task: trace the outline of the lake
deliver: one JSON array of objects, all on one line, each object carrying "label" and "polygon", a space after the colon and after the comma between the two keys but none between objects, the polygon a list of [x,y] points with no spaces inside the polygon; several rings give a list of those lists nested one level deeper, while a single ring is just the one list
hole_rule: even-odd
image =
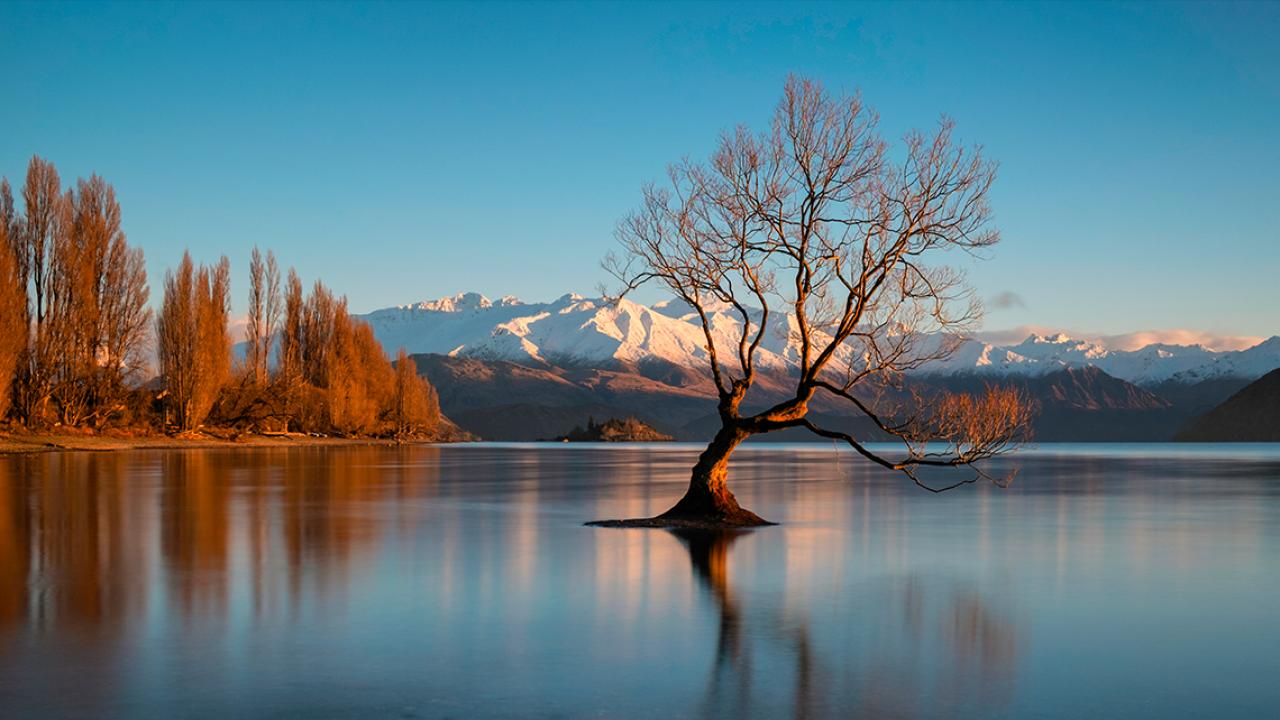
[{"label": "lake", "polygon": [[681,495],[698,446],[478,445],[72,453],[0,457],[0,718],[86,718],[787,717],[810,718],[1256,718],[1280,715],[1280,446],[1044,446],[1001,461],[1021,468],[1008,490],[981,483],[933,496],[830,445],[746,445],[735,456],[730,483],[744,506],[781,525],[733,535],[680,535],[664,530],[588,528],[584,521],[660,513]]}]

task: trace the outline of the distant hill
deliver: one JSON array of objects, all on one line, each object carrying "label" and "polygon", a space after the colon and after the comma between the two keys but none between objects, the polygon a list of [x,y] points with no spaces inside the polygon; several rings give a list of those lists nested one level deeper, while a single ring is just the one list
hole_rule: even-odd
[{"label": "distant hill", "polygon": [[947,389],[956,392],[981,392],[986,384],[994,383],[1021,388],[1037,405],[1037,413],[1033,423],[1034,440],[1056,442],[1142,442],[1171,440],[1176,429],[1193,416],[1191,412],[1151,391],[1110,375],[1093,365],[1076,368],[1068,367],[1057,371],[1030,377],[981,378],[970,375],[930,379]]},{"label": "distant hill", "polygon": [[[706,441],[719,426],[713,387],[707,378],[685,368],[664,368],[656,362],[637,367],[617,364],[611,369],[546,365],[533,367],[509,361],[432,355],[414,355],[417,366],[439,390],[443,411],[464,429],[484,439],[526,441],[566,436],[587,417],[633,417],[659,432],[686,441]],[[1199,386],[1176,386],[1182,393],[1176,400],[1112,376],[1096,367],[1068,367],[1039,375],[995,377],[966,374],[914,378],[910,385],[923,391],[981,392],[989,383],[1021,387],[1039,405],[1033,434],[1039,441],[1167,441],[1195,415],[1223,401],[1238,385],[1219,380]],[[868,421],[851,412],[843,401],[820,397],[812,409],[814,419],[826,427],[848,431],[868,440],[886,439]],[[760,409],[784,397],[786,377],[764,374],[745,407]],[[801,429],[759,436],[752,441],[793,441],[814,439]]]},{"label": "distant hill", "polygon": [[1152,392],[1124,380],[1112,376],[1095,366],[1069,367],[1040,375],[999,378],[964,375],[945,377],[932,377],[925,379],[953,391],[980,392],[987,385],[997,382],[1002,385],[1018,387],[1040,402],[1044,409],[1105,410],[1156,410],[1171,407],[1168,401]]},{"label": "distant hill", "polygon": [[442,410],[461,427],[486,440],[531,441],[567,435],[587,417],[634,417],[668,435],[687,422],[714,410],[715,404],[709,379],[688,387],[649,378],[637,372],[620,369],[565,368],[552,366],[530,367],[509,361],[462,358],[431,354],[412,356],[420,373],[426,375],[438,389]]},{"label": "distant hill", "polygon": [[1177,433],[1176,439],[1182,441],[1205,442],[1280,442],[1280,368],[1270,372],[1233,395],[1220,405],[1193,420]]}]

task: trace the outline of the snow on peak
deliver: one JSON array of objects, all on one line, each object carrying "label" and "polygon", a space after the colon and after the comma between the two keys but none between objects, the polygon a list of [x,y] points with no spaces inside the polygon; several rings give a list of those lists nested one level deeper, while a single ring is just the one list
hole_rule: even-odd
[{"label": "snow on peak", "polygon": [[1074,339],[1063,333],[1047,335],[1032,334],[1020,344],[1010,347],[1010,349],[1033,361],[1052,363],[1064,363],[1070,365],[1085,365],[1107,356],[1108,352],[1103,346],[1086,341]]},{"label": "snow on peak", "polygon": [[1033,332],[1027,339],[1023,341],[1022,345],[1056,344],[1057,345],[1066,344],[1072,342],[1072,338],[1063,333],[1058,333],[1050,335],[1041,335]]},{"label": "snow on peak", "polygon": [[[460,312],[486,309],[492,307],[493,303],[482,294],[473,292],[464,292],[434,300],[424,301],[410,307],[420,310],[439,312]],[[502,298],[504,303],[510,296]]]},{"label": "snow on peak", "polygon": [[[434,353],[468,357],[566,365],[601,366],[658,360],[686,367],[702,367],[708,358],[707,343],[696,315],[676,302],[647,306],[628,299],[610,300],[569,293],[547,303],[491,302],[476,293],[468,293],[412,305],[379,310],[360,317],[369,323],[388,353],[402,347],[411,353]],[[757,367],[779,369],[794,367],[800,355],[791,317],[780,313],[772,315],[756,358]],[[713,338],[723,357],[734,358],[742,319],[737,312],[708,308]]]},{"label": "snow on peak", "polygon": [[1171,378],[1181,382],[1196,382],[1206,380],[1224,378],[1255,379],[1275,369],[1280,368],[1280,336],[1273,336],[1248,349],[1219,353],[1212,361],[1181,371]]},{"label": "snow on peak", "polygon": [[[408,351],[523,362],[605,366],[659,360],[687,367],[701,368],[708,358],[706,342],[695,310],[680,300],[668,300],[646,306],[626,298],[616,301],[570,293],[546,303],[525,303],[509,295],[494,302],[479,293],[462,293],[434,300],[376,311],[363,316],[389,353],[403,347]],[[1110,375],[1139,384],[1152,384],[1170,380],[1191,382],[1220,377],[1256,378],[1280,365],[1280,335],[1246,350],[1217,352],[1200,345],[1148,344],[1135,350],[1112,350],[1096,343],[1055,333],[1031,335],[1017,345],[997,345],[970,338],[962,340],[948,359],[926,362],[917,372],[931,374],[1039,375],[1063,368],[1096,367]],[[800,356],[794,317],[775,311],[771,316],[756,361],[761,369],[795,368]],[[743,318],[735,308],[721,304],[709,304],[706,308],[715,343],[724,358],[733,358]],[[919,346],[924,356],[955,339],[933,334]],[[851,345],[842,356],[842,362],[857,354]],[[748,310],[752,322],[759,321],[760,312]]]}]

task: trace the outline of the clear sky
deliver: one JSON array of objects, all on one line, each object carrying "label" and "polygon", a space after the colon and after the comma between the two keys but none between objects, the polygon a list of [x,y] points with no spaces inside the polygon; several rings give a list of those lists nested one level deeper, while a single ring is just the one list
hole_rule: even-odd
[{"label": "clear sky", "polygon": [[18,186],[33,152],[55,161],[65,181],[97,171],[117,187],[130,240],[144,248],[154,287],[187,246],[199,260],[230,256],[240,296],[252,246],[270,247],[307,280],[322,278],[361,311],[469,290],[543,301],[572,290],[588,294],[603,277],[598,260],[613,246],[612,226],[671,160],[706,155],[720,131],[739,123],[764,126],[790,71],[811,76],[838,90],[861,90],[891,138],[950,114],[964,140],[982,143],[1002,165],[993,203],[1006,241],[971,276],[985,298],[1005,297],[987,315],[991,329],[1031,324],[1112,334],[1173,327],[1264,337],[1280,330],[1280,4],[936,4],[742,5],[256,4],[0,4],[0,172]]}]

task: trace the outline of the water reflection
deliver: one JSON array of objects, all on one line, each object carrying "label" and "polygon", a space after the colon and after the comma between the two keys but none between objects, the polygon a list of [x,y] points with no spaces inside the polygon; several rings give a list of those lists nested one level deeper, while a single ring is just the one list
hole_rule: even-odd
[{"label": "water reflection", "polygon": [[719,616],[718,634],[715,657],[702,710],[702,715],[716,717],[728,715],[746,717],[752,714],[753,677],[752,650],[748,643],[751,636],[783,639],[784,651],[794,656],[794,717],[810,718],[813,658],[806,625],[788,623],[784,617],[774,617],[763,620],[764,632],[753,632],[746,628],[742,611],[731,589],[728,578],[728,552],[732,543],[746,532],[711,532],[691,530],[678,530],[671,532],[687,549],[694,574],[711,597]]},{"label": "water reflection", "polygon": [[[842,648],[824,648],[812,639],[808,620],[773,607],[749,613],[737,598],[729,579],[729,550],[735,542],[751,533],[677,530],[673,534],[687,550],[693,573],[713,604],[719,619],[715,655],[699,714],[706,717],[779,717],[783,709],[790,718],[938,716],[937,701],[951,707],[975,698],[990,709],[1007,700],[1014,676],[1019,631],[1017,622],[993,608],[974,587],[953,583],[940,588],[917,576],[895,579],[876,590],[887,590],[889,596],[875,606],[883,627],[897,627],[914,642],[902,647],[908,652],[931,652],[938,640],[946,645],[946,670],[941,677],[914,677],[910,674],[929,664],[926,657],[897,657],[893,651],[873,653],[866,667],[840,667]],[[755,655],[772,653],[782,660],[769,675],[757,679]],[[841,612],[865,612],[866,607],[841,607]],[[784,702],[783,690],[790,691],[789,702]]]},{"label": "water reflection", "polygon": [[[308,452],[222,454],[199,452],[135,455],[116,453],[11,457],[0,468],[0,626],[24,622],[33,627],[71,622],[104,623],[114,618],[144,614],[149,600],[160,599],[173,603],[183,616],[206,617],[227,612],[232,584],[243,582],[254,599],[255,613],[267,612],[275,599],[343,592],[350,585],[349,569],[376,553],[384,519],[360,512],[360,505],[414,492],[406,464],[383,465],[393,450],[367,448],[350,452],[337,465]],[[431,457],[421,450],[413,455],[418,464]]]},{"label": "water reflection", "polygon": [[[923,717],[1178,715],[1257,716],[1280,700],[1265,678],[1278,632],[1269,609],[1280,575],[1280,463],[1253,455],[1237,460],[1043,454],[1025,466],[1018,487],[930,498],[818,448],[751,450],[734,466],[735,489],[744,502],[785,524],[741,535],[583,528],[582,520],[661,511],[681,489],[693,449],[405,448],[56,454],[0,458],[0,717],[346,716]],[[1198,678],[1194,694],[1156,667]]]}]

